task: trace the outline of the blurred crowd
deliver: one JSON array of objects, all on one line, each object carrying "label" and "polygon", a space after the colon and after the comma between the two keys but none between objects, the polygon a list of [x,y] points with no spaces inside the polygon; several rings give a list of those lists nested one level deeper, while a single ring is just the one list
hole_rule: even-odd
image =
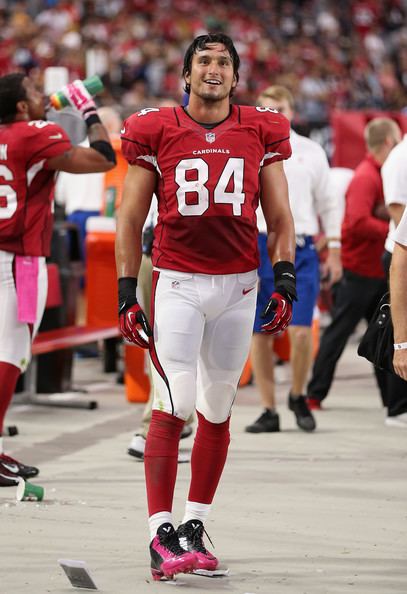
[{"label": "blurred crowd", "polygon": [[407,104],[407,0],[307,0],[303,1],[261,0],[210,0],[200,4],[195,0],[75,0],[67,2],[62,0],[0,0],[0,75],[18,69],[29,71],[40,84],[44,68],[58,65],[67,67],[72,79],[98,73],[103,79],[107,88],[101,102],[108,104],[120,103],[126,113],[169,97],[182,100],[181,72],[183,55],[187,46],[195,36],[208,31],[223,30],[233,38],[242,60],[236,101],[251,105],[262,88],[271,84],[283,84],[291,89],[297,101],[297,118],[311,124],[326,122],[331,108],[356,109],[404,110]]}]

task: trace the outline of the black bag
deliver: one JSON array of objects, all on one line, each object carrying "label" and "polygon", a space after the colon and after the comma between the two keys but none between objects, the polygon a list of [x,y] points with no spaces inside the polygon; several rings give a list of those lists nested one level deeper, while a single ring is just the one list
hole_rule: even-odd
[{"label": "black bag", "polygon": [[377,367],[392,373],[395,373],[393,365],[394,345],[393,327],[390,308],[390,294],[386,293],[381,299],[377,308],[358,347],[358,354],[371,362]]}]

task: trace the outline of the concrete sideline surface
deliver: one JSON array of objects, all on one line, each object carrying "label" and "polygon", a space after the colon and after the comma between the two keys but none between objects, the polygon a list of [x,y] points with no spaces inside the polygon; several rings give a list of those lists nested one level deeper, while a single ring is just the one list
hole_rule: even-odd
[{"label": "concrete sideline surface", "polygon": [[[45,487],[44,502],[15,502],[15,488],[0,488],[0,594],[67,594],[74,591],[57,563],[58,558],[84,559],[99,590],[106,594],[157,594],[175,588],[182,592],[240,594],[376,594],[407,593],[407,431],[385,427],[377,389],[368,364],[356,358],[353,347],[348,348],[338,370],[338,376],[324,410],[316,413],[318,429],[313,435],[297,430],[292,414],[286,409],[287,382],[277,386],[282,431],[278,434],[247,435],[243,429],[261,413],[255,386],[240,389],[233,415],[230,455],[207,528],[216,547],[215,554],[230,568],[230,576],[218,580],[182,574],[175,583],[153,583],[149,570],[143,464],[125,454],[128,443],[141,414],[142,405],[129,404],[111,375],[102,377],[111,384],[96,386],[93,395],[101,405],[96,411],[59,409],[14,405],[7,418],[7,425],[18,424],[20,435],[5,439],[9,453],[28,463],[39,464],[42,473],[31,481]],[[181,520],[189,479],[189,464],[180,464],[174,509],[175,522]],[[78,382],[101,381],[99,361],[79,360],[74,364]],[[181,450],[190,450],[193,439],[182,440]]]}]

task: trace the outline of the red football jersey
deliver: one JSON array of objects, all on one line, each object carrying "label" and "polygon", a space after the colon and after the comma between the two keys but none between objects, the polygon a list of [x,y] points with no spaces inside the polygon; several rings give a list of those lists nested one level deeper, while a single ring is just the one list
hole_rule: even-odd
[{"label": "red football jersey", "polygon": [[49,255],[53,218],[53,192],[56,172],[46,168],[47,159],[60,155],[71,148],[71,142],[63,129],[54,123],[39,120],[30,122],[22,121],[0,125],[0,250],[12,252],[19,255],[44,256]]},{"label": "red football jersey", "polygon": [[243,106],[232,106],[230,114],[225,120],[210,130],[195,122],[182,108],[147,108],[127,118],[122,133],[122,153],[131,165],[139,165],[157,172],[158,221],[155,229],[152,259],[154,266],[182,271],[209,274],[226,274],[244,272],[258,268],[256,211],[259,199],[259,172],[262,167],[279,160],[286,159],[291,155],[289,122],[284,116],[267,108]]}]

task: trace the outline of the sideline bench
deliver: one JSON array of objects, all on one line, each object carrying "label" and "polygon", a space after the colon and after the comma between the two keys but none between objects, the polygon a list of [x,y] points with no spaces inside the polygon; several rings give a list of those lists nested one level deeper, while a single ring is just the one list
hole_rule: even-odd
[{"label": "sideline bench", "polygon": [[32,347],[32,361],[26,373],[27,391],[24,395],[25,401],[32,404],[73,408],[78,408],[95,409],[98,405],[97,401],[92,400],[90,401],[82,400],[64,399],[62,394],[58,399],[54,399],[50,396],[43,396],[39,397],[36,393],[37,373],[37,356],[43,354],[53,352],[64,349],[72,349],[76,347],[97,341],[119,336],[120,332],[118,326],[77,326],[73,325],[47,331],[41,332],[35,337]]}]

